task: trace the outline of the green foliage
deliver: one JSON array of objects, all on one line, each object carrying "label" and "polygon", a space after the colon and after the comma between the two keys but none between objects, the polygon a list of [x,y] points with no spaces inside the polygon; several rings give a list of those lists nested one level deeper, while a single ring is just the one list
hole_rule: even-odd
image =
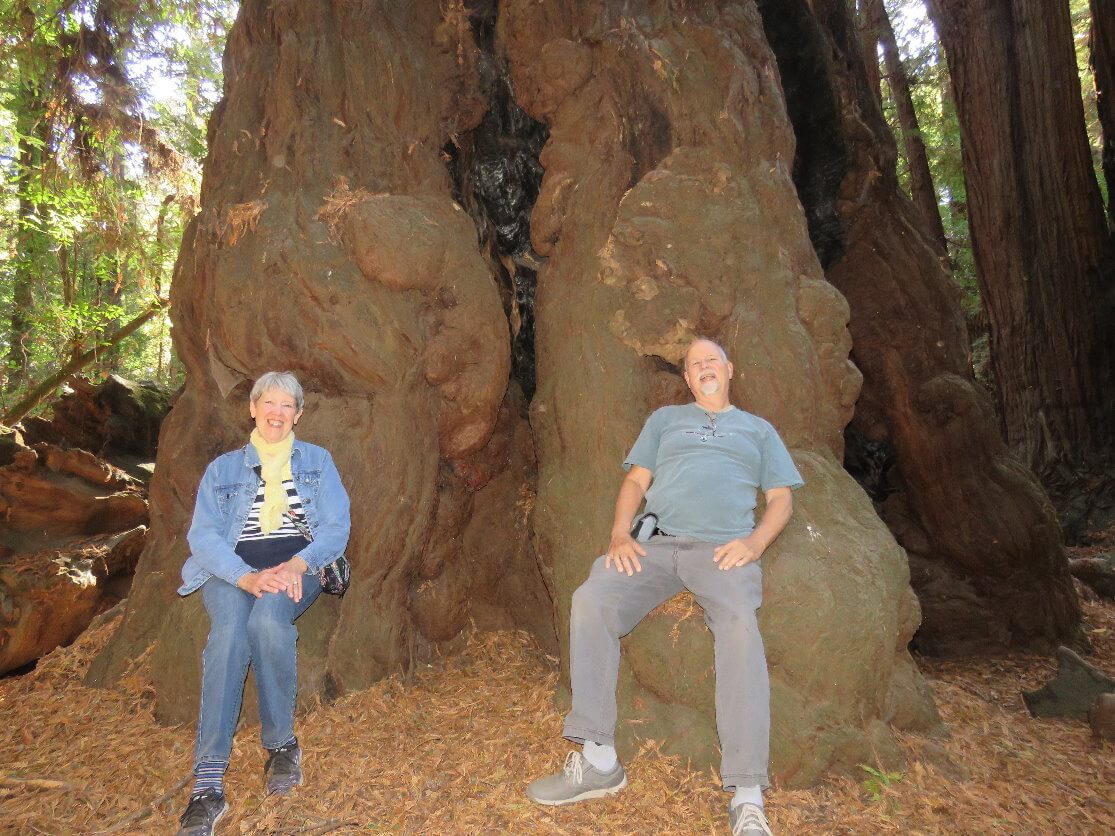
[{"label": "green foliage", "polygon": [[867,773],[868,777],[863,781],[862,786],[869,797],[876,803],[886,803],[888,809],[894,804],[889,792],[892,786],[902,780],[902,772],[890,772],[865,764],[859,764],[860,769]]},{"label": "green foliage", "polygon": [[[91,346],[159,298],[166,298],[181,236],[196,207],[208,115],[220,96],[222,44],[235,12],[235,0],[186,0],[175,4],[97,0],[0,0],[0,226],[8,245],[0,253],[0,309],[12,312],[0,330],[0,349],[7,368],[0,405],[12,404],[24,388],[48,376],[70,357]],[[91,370],[173,382],[182,374],[171,353],[168,322],[163,313]]]}]

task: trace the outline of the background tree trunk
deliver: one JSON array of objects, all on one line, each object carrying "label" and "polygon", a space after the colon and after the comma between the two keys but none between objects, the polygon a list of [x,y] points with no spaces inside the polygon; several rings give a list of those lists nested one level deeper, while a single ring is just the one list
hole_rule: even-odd
[{"label": "background tree trunk", "polygon": [[[1040,477],[1059,508],[1067,535],[1075,537],[1092,511],[1102,519],[1115,513],[1111,490],[1115,369],[1115,284],[1112,280],[1109,233],[1089,153],[1067,4],[1035,0],[928,1],[947,54],[960,123],[972,239],[983,301],[989,315],[992,365],[999,408],[1008,445]],[[1082,506],[1070,507],[1070,500],[1083,495]],[[1098,507],[1087,508],[1088,494]]]},{"label": "background tree trunk", "polygon": [[[911,93],[911,87],[898,48],[896,37],[884,4],[883,0],[869,0],[867,8],[870,22],[876,32],[882,48],[887,71],[886,77],[898,114],[909,172],[911,196],[925,222],[923,227],[929,236],[929,242],[938,248],[939,256],[947,257],[947,243],[925,145]],[[867,70],[869,81],[873,72],[878,73],[877,66]]]},{"label": "background tree trunk", "polygon": [[1108,207],[1109,225],[1115,218],[1115,202],[1112,197],[1112,190],[1115,185],[1115,4],[1109,0],[1091,0],[1090,60],[1095,84],[1097,109],[1103,135],[1102,165],[1108,192]]},{"label": "background tree trunk", "polygon": [[[18,205],[14,280],[8,326],[8,343],[6,391],[12,392],[26,385],[28,361],[27,343],[33,337],[31,332],[35,301],[33,292],[42,268],[41,259],[45,250],[42,226],[44,222],[42,209],[36,197],[43,184],[43,163],[49,156],[49,133],[46,126],[45,106],[40,93],[40,80],[36,75],[33,56],[25,56],[17,63],[19,75],[16,99],[18,109],[15,126],[17,135],[17,176]],[[25,36],[29,41],[35,25],[35,17],[28,4],[21,4],[19,11]]]},{"label": "background tree trunk", "polygon": [[[864,386],[849,433],[848,468],[858,475],[909,556],[912,582],[922,604],[923,623],[914,642],[924,651],[942,654],[1000,650],[1013,645],[1048,647],[1075,637],[1080,615],[1053,511],[1034,476],[1010,457],[998,433],[990,401],[972,378],[958,291],[935,254],[923,219],[899,188],[895,172],[896,147],[867,81],[848,11],[841,0],[770,0],[762,4],[768,37],[776,53],[797,139],[794,177],[827,278],[844,293],[850,304],[854,359],[864,374]],[[831,61],[808,60],[815,55],[833,56]]]},{"label": "background tree trunk", "polygon": [[863,49],[865,71],[868,85],[881,106],[882,99],[881,76],[878,59],[879,31],[876,19],[877,15],[876,5],[881,6],[883,0],[856,0],[856,23]]}]

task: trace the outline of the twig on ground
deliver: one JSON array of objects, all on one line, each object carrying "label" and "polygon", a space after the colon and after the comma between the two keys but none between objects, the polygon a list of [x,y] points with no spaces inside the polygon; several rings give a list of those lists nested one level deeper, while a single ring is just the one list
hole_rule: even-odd
[{"label": "twig on ground", "polygon": [[13,775],[6,775],[0,774],[0,786],[15,787],[24,787],[36,789],[60,789],[70,791],[77,789],[76,786],[70,783],[53,779],[31,778],[25,778]]},{"label": "twig on ground", "polygon": [[346,826],[355,826],[359,823],[350,820],[338,819],[333,819],[329,820],[321,821],[318,824],[287,832],[292,834],[298,834],[306,836],[317,836],[334,831]]},{"label": "twig on ground", "polygon": [[187,774],[169,790],[157,799],[106,829],[98,832],[105,834],[117,832],[141,820],[152,813],[157,808],[177,794],[192,779],[192,774]]}]

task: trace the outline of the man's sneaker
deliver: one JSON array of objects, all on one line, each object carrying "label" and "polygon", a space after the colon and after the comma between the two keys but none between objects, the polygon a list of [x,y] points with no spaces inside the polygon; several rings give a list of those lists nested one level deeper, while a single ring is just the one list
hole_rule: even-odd
[{"label": "man's sneaker", "polygon": [[625,772],[621,764],[617,763],[611,771],[603,772],[595,768],[576,750],[567,756],[562,772],[533,781],[527,788],[526,795],[534,802],[545,805],[554,806],[573,803],[584,800],[603,797],[617,793],[627,785]]},{"label": "man's sneaker", "polygon": [[749,803],[744,803],[730,808],[729,813],[729,820],[732,836],[773,836],[762,808],[757,805]]},{"label": "man's sneaker", "polygon": [[269,754],[265,767],[265,789],[267,795],[289,793],[294,787],[302,784],[303,778],[301,767],[301,751],[296,739],[278,749],[268,750]]},{"label": "man's sneaker", "polygon": [[215,832],[217,823],[229,808],[223,793],[214,789],[206,789],[192,795],[185,811],[180,818],[180,827],[176,836],[210,836]]}]

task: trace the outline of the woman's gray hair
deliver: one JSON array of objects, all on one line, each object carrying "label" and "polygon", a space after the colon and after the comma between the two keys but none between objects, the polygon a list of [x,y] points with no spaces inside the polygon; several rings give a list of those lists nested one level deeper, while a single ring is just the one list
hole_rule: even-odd
[{"label": "woman's gray hair", "polygon": [[301,412],[304,405],[304,396],[303,389],[294,374],[288,371],[269,371],[258,378],[253,385],[250,395],[250,401],[255,404],[266,391],[273,389],[277,389],[290,395],[295,399],[296,411]]}]

